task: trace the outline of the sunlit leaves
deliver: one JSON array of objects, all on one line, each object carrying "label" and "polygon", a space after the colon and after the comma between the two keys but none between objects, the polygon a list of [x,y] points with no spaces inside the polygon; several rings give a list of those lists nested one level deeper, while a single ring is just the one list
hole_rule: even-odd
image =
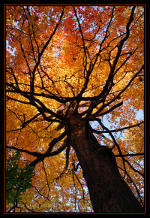
[{"label": "sunlit leaves", "polygon": [[[105,124],[110,130],[116,130],[120,128],[128,127],[138,123],[140,119],[137,115],[138,110],[144,111],[144,71],[143,69],[137,74],[144,62],[144,6],[137,6],[133,18],[130,28],[130,33],[121,50],[118,59],[116,57],[118,53],[121,40],[126,36],[127,24],[132,10],[132,6],[76,6],[35,6],[15,6],[6,6],[6,46],[6,78],[7,86],[6,90],[7,94],[6,101],[7,105],[6,112],[6,141],[8,146],[14,146],[19,149],[26,149],[27,151],[45,153],[49,147],[50,142],[61,135],[65,130],[67,124],[56,115],[67,116],[67,110],[75,110],[72,104],[74,101],[78,107],[78,112],[81,113],[88,110],[91,105],[91,97],[94,103],[94,96],[100,96],[100,94],[108,83],[106,95],[91,111],[91,115],[92,121],[99,116]],[[21,195],[22,201],[19,202],[19,206],[15,211],[32,212],[53,212],[55,211],[78,212],[92,211],[85,182],[82,175],[82,170],[78,167],[78,160],[72,147],[69,156],[69,165],[67,170],[65,170],[66,158],[66,147],[56,156],[47,157],[35,166],[35,173],[32,179],[32,186],[25,193]],[[143,124],[121,131],[116,131],[112,132],[117,141],[123,154],[132,153],[144,153],[143,131],[144,133]],[[137,191],[131,179],[135,182],[143,197],[143,179],[126,161],[125,166],[127,172],[125,175],[124,165],[121,158],[117,157],[117,163],[121,173],[125,180],[131,187],[135,195],[137,195]],[[110,147],[114,147],[113,151],[115,155],[119,155],[109,132],[96,134],[99,142]],[[143,173],[143,156],[125,157],[133,167]],[[25,152],[21,152],[21,160],[25,162],[32,162],[36,157]],[[66,139],[64,138],[56,143],[52,149],[53,152],[61,148]],[[94,121],[94,128],[98,131],[104,131],[104,129]],[[51,38],[50,43],[48,44],[41,57],[40,56],[42,50],[50,36]],[[113,79],[109,84],[108,80],[111,70],[113,73]],[[123,104],[113,110],[111,108],[123,101]],[[7,158],[10,157],[12,150],[7,149]],[[77,103],[77,97],[80,93],[83,98]],[[112,69],[115,60],[117,60],[114,73]],[[35,93],[31,93],[31,85],[34,85],[34,92]],[[60,21],[60,16],[64,8],[64,13]],[[63,123],[62,128],[58,128],[61,122]],[[50,110],[45,112],[45,107]],[[90,71],[89,78],[86,77]],[[7,205],[9,211],[10,205]],[[56,27],[55,35],[53,34]],[[34,84],[32,80],[34,77]]]}]

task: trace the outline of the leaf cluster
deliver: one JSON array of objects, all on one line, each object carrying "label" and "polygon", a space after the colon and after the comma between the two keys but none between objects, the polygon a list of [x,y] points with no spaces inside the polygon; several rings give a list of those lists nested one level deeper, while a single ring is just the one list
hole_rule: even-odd
[{"label": "leaf cluster", "polygon": [[21,155],[19,151],[18,151],[6,161],[6,199],[8,203],[15,203],[13,202],[23,199],[19,196],[29,188],[32,187],[32,181],[33,171],[33,167],[29,166],[26,162],[26,166],[23,168],[19,167],[19,162]]}]

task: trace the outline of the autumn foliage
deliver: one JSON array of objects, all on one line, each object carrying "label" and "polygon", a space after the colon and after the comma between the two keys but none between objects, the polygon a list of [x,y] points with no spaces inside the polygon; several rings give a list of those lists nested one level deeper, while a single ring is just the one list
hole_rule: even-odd
[{"label": "autumn foliage", "polygon": [[111,148],[116,158],[118,168],[122,176],[142,206],[144,205],[144,123],[142,114],[144,110],[144,6],[112,6],[47,6],[41,5],[27,6],[7,5],[5,9],[6,21],[5,25],[6,29],[6,157],[7,161],[20,151],[19,169],[28,165],[34,168],[32,176],[32,185],[20,193],[20,198],[10,201],[6,201],[6,211],[13,212],[93,212],[92,206],[85,180],[82,174],[82,170],[71,141],[69,133],[69,117],[72,112],[78,114],[90,124],[90,130],[96,137],[99,143]]}]

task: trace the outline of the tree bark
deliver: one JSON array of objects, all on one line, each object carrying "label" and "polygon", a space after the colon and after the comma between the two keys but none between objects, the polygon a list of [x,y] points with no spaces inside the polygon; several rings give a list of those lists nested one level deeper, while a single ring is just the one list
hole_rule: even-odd
[{"label": "tree bark", "polygon": [[71,128],[71,136],[72,144],[75,150],[81,167],[83,171],[83,175],[86,181],[89,192],[90,197],[94,212],[129,212],[134,212],[132,213],[140,212],[144,212],[144,210],[134,195],[129,187],[125,182],[121,176],[118,169],[114,155],[110,148],[100,145],[92,133],[88,132],[87,134],[86,124],[86,120],[82,119],[79,115],[70,115],[69,119]]}]

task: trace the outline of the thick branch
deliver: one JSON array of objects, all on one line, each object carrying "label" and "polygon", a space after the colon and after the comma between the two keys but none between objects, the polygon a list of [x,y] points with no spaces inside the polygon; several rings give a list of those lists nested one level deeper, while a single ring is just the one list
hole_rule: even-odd
[{"label": "thick branch", "polygon": [[61,140],[66,136],[66,132],[65,132],[58,137],[53,139],[49,144],[49,146],[46,152],[45,151],[45,155],[46,155],[50,154],[55,144],[59,142]]},{"label": "thick branch", "polygon": [[66,147],[68,145],[65,144],[59,148],[55,151],[50,153],[41,155],[40,157],[30,163],[30,167],[31,166],[35,167],[36,164],[44,160],[45,157],[48,157],[57,155],[63,151]]},{"label": "thick branch", "polygon": [[14,150],[18,151],[23,152],[36,157],[40,157],[42,154],[38,152],[32,152],[25,149],[21,149],[13,146],[7,146],[5,147],[11,150],[13,149]]}]

